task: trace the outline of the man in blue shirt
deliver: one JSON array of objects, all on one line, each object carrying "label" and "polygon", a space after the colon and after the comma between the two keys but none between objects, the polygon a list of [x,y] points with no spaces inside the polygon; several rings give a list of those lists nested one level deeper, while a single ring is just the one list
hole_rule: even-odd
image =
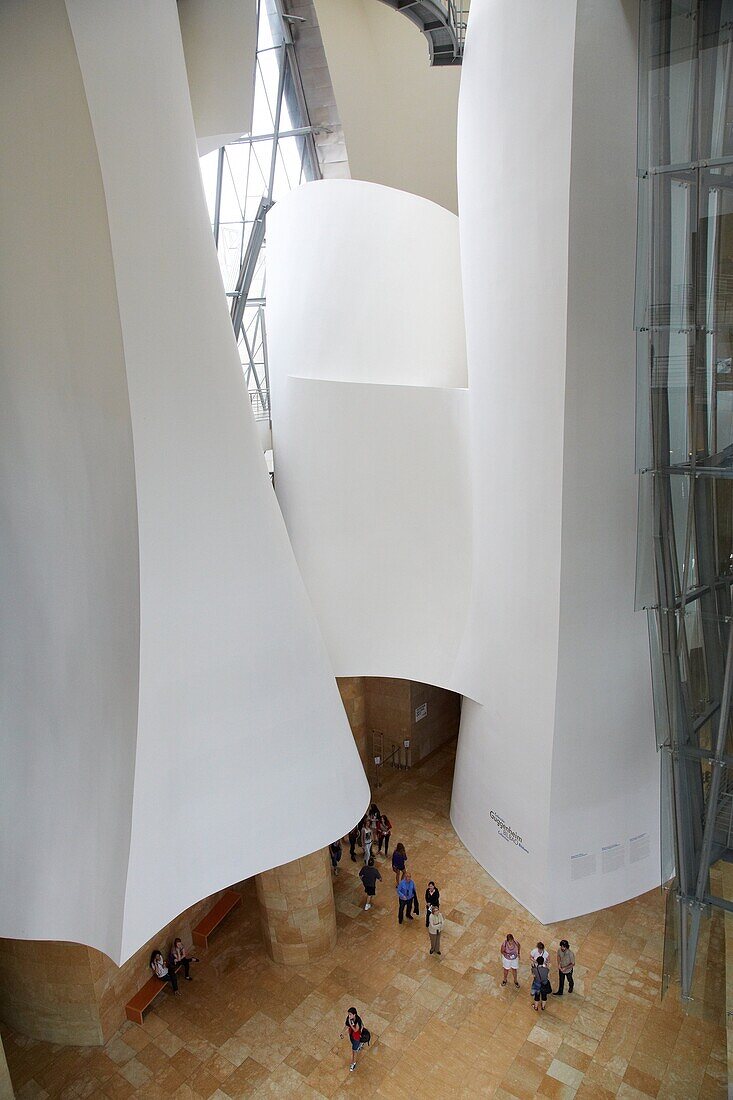
[{"label": "man in blue shirt", "polygon": [[399,911],[398,920],[401,925],[403,922],[403,914],[407,909],[407,919],[413,919],[412,914],[413,904],[416,915],[419,915],[419,904],[414,882],[411,877],[409,871],[405,871],[404,877],[397,886],[397,890],[399,901]]}]

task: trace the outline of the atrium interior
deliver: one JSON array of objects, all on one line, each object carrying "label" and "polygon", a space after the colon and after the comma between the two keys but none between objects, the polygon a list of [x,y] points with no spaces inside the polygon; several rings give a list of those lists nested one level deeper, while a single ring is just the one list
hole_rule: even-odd
[{"label": "atrium interior", "polygon": [[0,1099],[313,1097],[398,1100],[424,1090],[442,1098],[725,1098],[733,1092],[733,9],[727,0],[116,0],[3,0],[0,4],[0,126],[5,154],[0,198],[0,385],[2,762],[0,782]]}]

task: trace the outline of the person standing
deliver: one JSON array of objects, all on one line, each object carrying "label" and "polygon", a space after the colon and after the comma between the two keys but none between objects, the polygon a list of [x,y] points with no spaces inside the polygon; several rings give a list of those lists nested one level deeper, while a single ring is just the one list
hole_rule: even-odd
[{"label": "person standing", "polygon": [[176,969],[180,964],[184,971],[185,980],[192,981],[189,972],[191,962],[199,962],[198,958],[191,956],[183,944],[181,938],[175,938],[169,955],[168,964],[169,971],[175,974]]},{"label": "person standing", "polygon": [[536,960],[532,965],[533,980],[532,985],[532,991],[534,995],[534,1010],[538,1011],[540,1007],[544,1012],[548,995],[551,991],[551,984],[549,978],[549,969],[544,955],[539,955]]},{"label": "person standing", "polygon": [[[355,1006],[348,1009],[344,1029],[348,1030],[351,1047],[351,1054],[350,1073],[355,1070],[357,1062],[357,1056],[361,1046],[363,1023],[357,1012]],[[343,1028],[339,1037],[343,1040],[344,1032]]]},{"label": "person standing", "polygon": [[413,919],[412,914],[413,905],[416,913],[419,917],[419,904],[415,884],[409,872],[405,870],[403,879],[399,883],[397,887],[399,902],[398,923],[403,924],[403,915],[406,909],[407,919]]},{"label": "person standing", "polygon": [[431,946],[430,951],[430,955],[434,954],[441,955],[440,945],[441,939],[441,934],[444,924],[444,919],[439,907],[439,902],[431,902],[428,918],[428,928]]},{"label": "person standing", "polygon": [[388,851],[392,828],[392,824],[386,814],[382,814],[379,818],[377,828],[378,850],[381,854],[384,843],[384,852],[385,858],[388,857]]},{"label": "person standing", "polygon": [[396,846],[393,852],[392,861],[392,868],[396,878],[396,885],[399,886],[401,880],[405,874],[405,868],[407,860],[407,855],[403,844],[400,841]]},{"label": "person standing", "polygon": [[432,905],[438,906],[440,902],[440,896],[439,891],[433,881],[429,881],[425,894],[426,918],[426,928],[429,927],[429,918]]},{"label": "person standing", "polygon": [[339,871],[338,864],[342,857],[342,843],[340,839],[337,840],[329,845],[329,850],[333,874],[338,875]]},{"label": "person standing", "polygon": [[557,991],[552,995],[562,996],[564,991],[564,984],[567,977],[568,982],[568,992],[572,993],[574,989],[574,982],[573,973],[575,962],[575,957],[567,940],[563,939],[560,942],[557,954],[557,960],[559,975],[559,986]]},{"label": "person standing", "polygon": [[364,863],[368,865],[372,861],[371,851],[373,836],[371,825],[371,819],[367,818],[363,824],[361,838],[361,844],[364,851]]},{"label": "person standing", "polygon": [[365,892],[365,899],[364,910],[367,911],[371,908],[373,899],[376,892],[376,882],[381,880],[381,875],[378,869],[374,865],[364,864],[360,870],[359,875],[362,881]]},{"label": "person standing", "polygon": [[519,963],[521,948],[520,942],[516,941],[511,933],[507,933],[500,950],[502,960],[503,976],[502,985],[506,985],[509,972],[513,970],[514,982],[515,986],[519,987],[517,974]]},{"label": "person standing", "polygon": [[547,951],[543,942],[538,941],[535,948],[532,949],[530,955],[532,962],[536,962],[539,957],[542,956],[547,964],[549,963],[549,951]]},{"label": "person standing", "polygon": [[348,833],[350,856],[352,861],[356,862],[355,847],[360,835],[359,825],[357,825]]}]

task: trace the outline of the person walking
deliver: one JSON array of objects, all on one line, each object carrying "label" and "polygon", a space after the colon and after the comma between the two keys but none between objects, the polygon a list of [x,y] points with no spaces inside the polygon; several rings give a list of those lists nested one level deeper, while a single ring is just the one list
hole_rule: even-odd
[{"label": "person walking", "polygon": [[574,989],[574,982],[573,973],[575,962],[575,957],[567,940],[563,938],[560,942],[557,954],[557,960],[559,975],[559,983],[558,990],[552,995],[562,996],[564,991],[564,984],[567,977],[568,982],[568,992],[572,993]]},{"label": "person walking", "polygon": [[373,834],[371,826],[371,819],[368,817],[363,824],[361,838],[361,844],[364,851],[364,864],[374,863],[371,853]]},{"label": "person walking", "polygon": [[440,900],[440,896],[439,891],[433,881],[429,881],[425,894],[426,918],[426,928],[429,927],[429,918],[432,905],[433,906],[439,906]]},{"label": "person walking", "polygon": [[511,933],[507,933],[500,950],[502,961],[503,975],[502,986],[507,985],[507,978],[510,971],[513,971],[514,981],[515,986],[519,987],[517,972],[518,970],[521,948],[520,942],[516,941]]},{"label": "person walking", "polygon": [[419,916],[419,906],[417,894],[414,881],[412,879],[409,871],[405,871],[403,879],[399,883],[397,887],[399,902],[398,923],[403,924],[403,915],[406,909],[407,919],[413,920],[412,914],[413,906],[416,914]]},{"label": "person walking", "polygon": [[175,973],[177,966],[183,966],[185,980],[192,981],[189,972],[191,962],[198,962],[199,958],[191,956],[183,944],[181,939],[177,937],[174,939],[168,959],[168,967],[170,972]]},{"label": "person walking", "polygon": [[532,965],[533,980],[532,983],[532,991],[534,995],[534,1011],[545,1010],[548,995],[551,991],[551,984],[549,978],[549,969],[544,955],[540,955]]},{"label": "person walking", "polygon": [[372,864],[364,864],[360,870],[359,875],[363,883],[365,894],[365,899],[364,910],[367,911],[372,907],[372,901],[375,896],[376,890],[376,882],[382,880],[379,870]]},{"label": "person walking", "polygon": [[441,934],[444,924],[444,919],[439,907],[439,902],[431,902],[428,918],[428,928],[431,946],[430,951],[430,955],[434,954],[441,955],[440,945],[441,939]]},{"label": "person walking", "polygon": [[338,864],[342,857],[342,843],[340,839],[337,840],[329,845],[329,851],[333,874],[338,875],[339,871]]},{"label": "person walking", "polygon": [[396,885],[399,886],[401,880],[405,874],[405,868],[407,860],[407,855],[403,844],[400,841],[396,846],[393,852],[392,861],[392,868],[396,878]]},{"label": "person walking", "polygon": [[174,994],[180,996],[177,979],[174,971],[168,969],[164,961],[162,953],[156,949],[151,954],[149,965],[154,975],[161,980],[169,982],[171,984]]},{"label": "person walking", "polygon": [[363,1023],[354,1006],[348,1009],[344,1027],[339,1035],[342,1040],[344,1035],[344,1030],[348,1030],[351,1047],[351,1052],[350,1073],[355,1070],[357,1062],[357,1056],[362,1044]]},{"label": "person walking", "polygon": [[355,847],[360,835],[360,830],[358,824],[348,833],[350,856],[352,861],[356,862]]},{"label": "person walking", "polygon": [[377,829],[378,851],[380,854],[384,843],[384,852],[385,858],[387,858],[392,828],[392,824],[386,814],[382,814],[378,820]]}]

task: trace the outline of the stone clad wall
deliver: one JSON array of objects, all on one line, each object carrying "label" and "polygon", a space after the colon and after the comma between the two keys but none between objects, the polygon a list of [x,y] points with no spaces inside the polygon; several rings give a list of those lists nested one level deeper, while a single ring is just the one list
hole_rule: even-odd
[{"label": "stone clad wall", "polygon": [[[192,946],[191,930],[214,905],[225,891],[220,891],[197,903],[174,919],[119,968],[103,953],[80,944],[46,941],[0,939],[0,1018],[18,1031],[31,1037],[61,1044],[86,1045],[103,1045],[125,1021],[125,1005],[150,977],[149,960],[152,950],[157,946],[166,956],[174,937],[180,936],[188,947]],[[233,888],[241,892],[243,883]]]},{"label": "stone clad wall", "polygon": [[341,677],[336,679],[342,700],[364,769],[369,776],[372,768],[371,755],[371,745],[367,730],[366,710],[365,677]]},{"label": "stone clad wall", "polygon": [[320,850],[310,855],[258,875],[256,880],[263,936],[268,951],[275,962],[294,965],[312,962],[325,956],[335,947],[337,934],[335,909],[329,857],[326,850]]},{"label": "stone clad wall", "polygon": [[[372,730],[383,734],[383,750],[385,759],[389,756],[393,744],[402,747],[404,739],[411,739],[411,764],[415,765],[448,740],[457,737],[460,721],[461,697],[456,693],[431,685],[397,678],[379,677],[350,677],[336,679],[363,765],[368,776],[373,777],[374,769],[372,754]],[[415,722],[415,709],[423,703],[428,703],[428,712],[425,718]]]}]

